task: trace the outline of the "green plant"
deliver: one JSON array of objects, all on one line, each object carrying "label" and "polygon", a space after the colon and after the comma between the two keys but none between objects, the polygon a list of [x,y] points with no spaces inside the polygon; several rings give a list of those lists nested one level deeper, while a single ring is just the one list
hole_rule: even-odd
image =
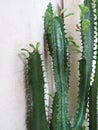
[{"label": "green plant", "polygon": [[[27,99],[28,109],[27,124],[28,130],[83,130],[86,128],[82,125],[85,119],[86,111],[88,108],[89,112],[88,111],[89,117],[88,116],[89,121],[89,130],[97,130],[98,128],[98,115],[97,117],[98,111],[98,106],[97,102],[98,92],[98,83],[97,79],[98,75],[98,0],[95,1],[95,7],[93,7],[92,2],[93,4],[92,0],[84,0],[84,4],[80,5],[79,6],[81,11],[80,18],[81,22],[80,23],[80,28],[81,29],[77,30],[81,32],[81,39],[83,48],[81,60],[79,62],[79,71],[80,75],[79,86],[79,91],[77,99],[77,107],[73,125],[71,125],[68,113],[68,101],[69,79],[69,74],[70,68],[69,57],[70,59],[69,52],[69,45],[68,41],[70,40],[76,48],[80,48],[79,47],[75,42],[72,36],[66,37],[66,35],[64,31],[64,21],[62,17],[62,13],[67,9],[63,9],[60,14],[60,16],[57,15],[56,12],[54,13],[52,8],[52,4],[50,2],[45,13],[44,19],[45,33],[48,46],[51,57],[52,57],[54,74],[56,87],[56,91],[53,102],[52,109],[52,118],[49,125],[47,122],[45,113],[44,92],[44,86],[43,73],[41,65],[41,61],[40,56],[38,52],[39,44],[36,45],[36,48],[34,45],[30,44],[31,47],[33,47],[34,51],[30,53],[28,50],[24,49],[21,50],[25,50],[29,53],[29,57],[27,59],[28,70],[27,77],[28,85],[27,93],[28,97]],[[91,64],[95,61],[96,62],[95,67],[95,73],[91,71],[94,70]],[[94,81],[91,85],[91,79],[93,73],[93,77]],[[71,14],[66,15],[66,17],[71,15],[74,13],[69,13]],[[96,14],[97,18],[95,20],[95,16]],[[94,9],[96,9],[95,11],[94,13]],[[97,33],[95,36],[95,32]]]},{"label": "green plant", "polygon": [[[80,77],[79,94],[78,98],[77,111],[75,117],[74,129],[75,128],[77,130],[81,128],[81,125],[84,119],[86,111],[86,109],[88,101],[88,96],[90,88],[91,88],[90,83],[91,79],[90,79],[92,71],[92,64],[94,52],[93,50],[94,44],[94,14],[92,6],[92,1],[88,0],[85,0],[84,3],[84,8],[86,9],[86,13],[84,10],[81,20],[81,38],[83,45],[82,59],[80,61]],[[83,10],[83,5],[79,8],[82,10]],[[88,6],[89,10],[87,8]]]},{"label": "green plant", "polygon": [[[48,43],[50,54],[52,57],[53,61],[54,77],[55,75],[56,91],[57,89],[56,94],[57,102],[54,104],[57,105],[53,107],[53,116],[51,124],[51,129],[57,130],[55,129],[61,130],[59,129],[67,130],[65,129],[69,130],[70,128],[70,123],[68,117],[68,86],[69,88],[68,81],[68,76],[67,76],[69,72],[68,65],[68,55],[69,51],[68,42],[66,38],[65,37],[64,28],[64,24],[61,17],[59,16],[55,16],[53,15],[52,6],[50,3],[48,6],[48,8],[45,13],[45,30]],[[56,112],[55,110],[56,108]]]},{"label": "green plant", "polygon": [[39,52],[39,42],[38,44],[37,42],[36,47],[32,44],[30,44],[30,48],[31,47],[33,48],[33,52],[31,52],[25,49],[22,49],[22,51],[26,51],[29,55],[26,59],[27,59],[27,78],[26,76],[27,82],[26,94],[27,96],[27,120],[26,118],[27,128],[29,130],[48,130],[49,128],[48,123],[46,119],[45,109],[44,96],[44,81],[43,77],[42,62]]}]

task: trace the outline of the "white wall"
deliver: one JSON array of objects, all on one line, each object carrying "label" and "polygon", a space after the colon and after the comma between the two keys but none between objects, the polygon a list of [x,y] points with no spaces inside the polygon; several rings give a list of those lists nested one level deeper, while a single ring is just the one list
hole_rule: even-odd
[{"label": "white wall", "polygon": [[[26,104],[25,101],[25,94],[24,73],[24,65],[22,60],[19,55],[20,51],[20,49],[24,47],[25,48],[28,44],[29,43],[35,43],[40,40],[42,51],[43,49],[43,35],[44,31],[43,26],[43,20],[42,16],[44,15],[44,12],[49,1],[53,2],[53,3],[55,7],[58,2],[60,6],[60,0],[0,0],[0,130],[26,130],[25,121]],[[69,33],[73,35],[75,35],[72,29],[75,24],[76,24],[78,15],[80,14],[77,12],[77,4],[82,0],[65,0],[65,6],[70,8],[68,10],[74,11],[76,14],[76,18],[74,15],[73,19],[67,18],[69,19],[65,22],[69,24],[67,26],[66,24]]]}]

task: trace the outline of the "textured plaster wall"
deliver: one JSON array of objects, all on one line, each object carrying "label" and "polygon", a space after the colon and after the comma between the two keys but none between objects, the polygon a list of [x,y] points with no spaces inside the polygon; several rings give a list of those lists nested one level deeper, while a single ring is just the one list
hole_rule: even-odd
[{"label": "textured plaster wall", "polygon": [[[43,35],[44,31],[43,26],[43,19],[42,17],[46,8],[46,6],[49,1],[53,2],[55,8],[57,2],[60,6],[60,0],[8,0],[0,0],[0,130],[26,130],[25,121],[25,114],[26,110],[25,95],[24,73],[24,65],[22,60],[19,55],[20,51],[19,51],[22,47],[26,47],[28,43],[32,43],[31,42],[35,43],[38,41],[42,42],[41,43],[41,49],[43,53]],[[75,14],[76,15],[66,19],[65,21],[68,34],[73,34],[71,35],[75,36],[75,40],[78,41],[79,39],[79,35],[75,33],[75,29],[71,29],[76,27],[75,26],[79,21],[78,19],[79,15],[79,11],[77,7],[77,5],[82,1],[80,0],[65,0],[65,5],[68,9],[69,12],[74,12]],[[77,79],[76,70],[77,69],[73,70],[73,74],[71,76],[72,81],[71,86],[74,88],[77,84],[75,80]],[[71,63],[73,68],[77,62],[73,62],[77,53],[72,52],[72,58]],[[73,115],[75,107],[75,106],[72,100],[70,101],[71,111],[71,115]],[[72,91],[70,91],[70,97],[75,97],[76,93]]]}]

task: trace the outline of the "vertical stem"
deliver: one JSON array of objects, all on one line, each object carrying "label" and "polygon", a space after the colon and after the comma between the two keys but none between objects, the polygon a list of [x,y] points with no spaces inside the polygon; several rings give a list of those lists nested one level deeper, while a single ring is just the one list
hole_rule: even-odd
[{"label": "vertical stem", "polygon": [[[64,0],[61,0],[61,9],[65,8],[64,7]],[[64,12],[62,15],[63,21],[64,19]]]}]

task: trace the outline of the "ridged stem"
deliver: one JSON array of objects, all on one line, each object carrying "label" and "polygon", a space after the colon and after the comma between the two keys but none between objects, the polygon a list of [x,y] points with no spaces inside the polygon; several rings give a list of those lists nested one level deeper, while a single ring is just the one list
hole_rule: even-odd
[{"label": "ridged stem", "polygon": [[[58,101],[54,100],[56,101],[54,102],[56,105],[57,106],[53,107],[53,114],[51,126],[51,130],[70,130],[70,124],[68,116],[68,86],[69,88],[68,79],[69,74],[68,71],[69,71],[68,64],[68,43],[65,37],[64,28],[63,18],[62,20],[60,17],[61,16],[54,16],[53,18],[53,14],[52,9],[50,10],[50,4],[49,6],[48,4],[48,9],[46,10],[45,17],[45,27],[46,35],[48,43],[49,50],[52,57],[53,63],[54,74],[56,87],[56,92]],[[55,110],[56,108],[56,112]],[[55,120],[55,124],[54,122]],[[52,8],[52,5],[51,7]]]},{"label": "ridged stem", "polygon": [[96,19],[97,25],[96,24],[97,37],[96,35],[97,43],[95,44],[97,47],[97,49],[93,51],[95,52],[96,50],[97,54],[95,55],[96,57],[97,58],[93,60],[96,62],[95,67],[95,72],[94,81],[91,88],[89,95],[89,130],[98,130],[98,114],[97,116],[98,112],[97,114],[98,111],[97,108],[98,110],[97,106],[98,108],[97,103],[98,98],[97,100],[98,88],[98,0],[95,2],[96,7],[95,5],[96,11],[95,15],[97,16],[97,21]]},{"label": "ridged stem", "polygon": [[48,125],[48,123],[46,119],[45,109],[44,94],[44,82],[43,75],[42,64],[41,59],[39,53],[34,51],[35,52],[29,53],[29,57],[27,59],[27,86],[26,90],[27,89],[26,93],[27,97],[27,117],[26,121],[27,125],[27,130],[49,130]]},{"label": "ridged stem", "polygon": [[[79,92],[77,105],[77,109],[74,121],[74,130],[78,130],[82,128],[82,125],[85,118],[86,111],[88,99],[88,94],[90,87],[90,80],[92,69],[93,52],[94,40],[94,15],[92,5],[92,0],[85,0],[83,4],[89,8],[89,12],[88,13],[84,15],[84,19],[88,19],[90,21],[90,25],[87,32],[86,32],[84,36],[83,31],[83,25],[81,24],[81,37],[83,45],[83,49],[82,58],[80,61],[79,69],[80,71],[80,77]],[[80,22],[82,23],[83,21]]]}]

